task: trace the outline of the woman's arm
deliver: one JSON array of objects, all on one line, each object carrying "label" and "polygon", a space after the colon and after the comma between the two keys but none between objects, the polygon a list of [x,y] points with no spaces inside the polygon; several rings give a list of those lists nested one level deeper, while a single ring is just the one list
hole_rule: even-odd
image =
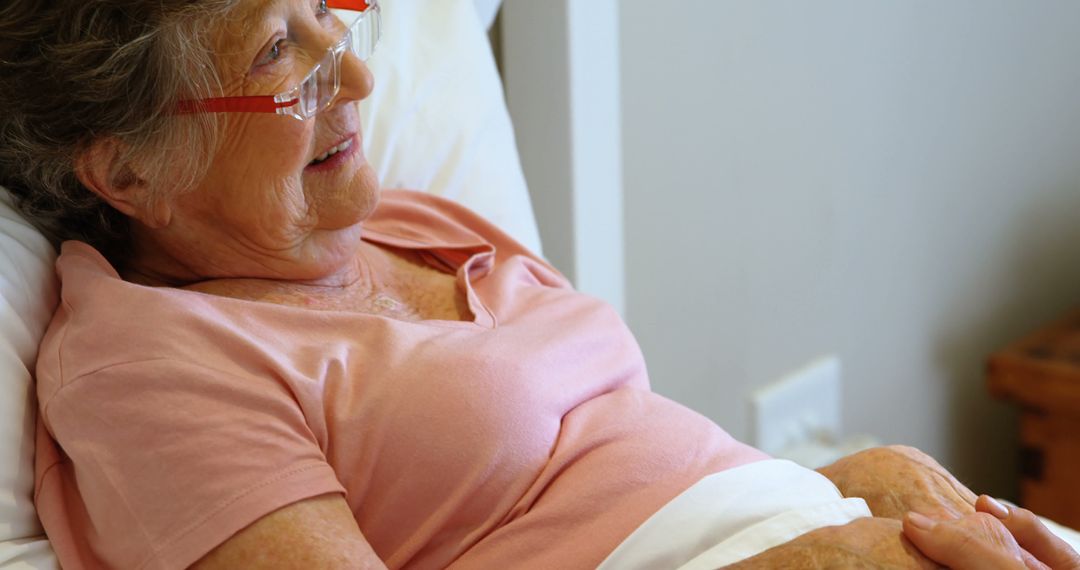
[{"label": "woman's arm", "polygon": [[193,565],[193,570],[244,569],[382,569],[386,568],[363,536],[344,498],[339,494],[329,494],[298,502],[270,513],[234,535]]},{"label": "woman's arm", "polygon": [[784,544],[765,551],[751,558],[726,567],[731,570],[765,570],[779,568],[794,570],[814,570],[826,568],[880,568],[920,570],[941,568],[923,555],[904,537],[901,522],[893,519],[866,517],[841,526],[826,527],[810,532]]}]

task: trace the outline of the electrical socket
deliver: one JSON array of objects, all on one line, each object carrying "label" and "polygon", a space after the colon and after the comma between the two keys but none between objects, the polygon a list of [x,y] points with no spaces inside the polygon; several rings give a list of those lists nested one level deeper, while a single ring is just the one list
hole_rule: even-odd
[{"label": "electrical socket", "polygon": [[837,443],[841,435],[841,362],[834,354],[817,359],[805,367],[786,376],[777,382],[754,392],[751,397],[754,442],[756,447],[774,456],[794,446],[811,442],[829,445]]}]

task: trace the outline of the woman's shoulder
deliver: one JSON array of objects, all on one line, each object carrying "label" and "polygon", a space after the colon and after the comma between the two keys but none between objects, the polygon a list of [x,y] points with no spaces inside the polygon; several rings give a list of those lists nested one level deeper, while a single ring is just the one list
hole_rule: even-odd
[{"label": "woman's shoulder", "polygon": [[148,361],[175,361],[206,362],[210,355],[222,353],[238,334],[244,332],[242,318],[252,320],[251,307],[229,305],[218,297],[175,288],[145,286],[123,280],[115,268],[91,246],[81,242],[69,241],[63,244],[57,262],[57,271],[61,281],[60,301],[41,343],[37,365],[39,386],[51,383],[58,387],[90,373],[117,365]]}]

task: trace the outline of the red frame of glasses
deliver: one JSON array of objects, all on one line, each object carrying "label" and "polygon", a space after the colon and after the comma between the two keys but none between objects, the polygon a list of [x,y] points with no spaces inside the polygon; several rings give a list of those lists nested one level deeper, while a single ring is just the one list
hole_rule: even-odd
[{"label": "red frame of glasses", "polygon": [[[261,96],[238,96],[182,101],[178,104],[177,114],[238,112],[249,113],[277,113],[278,108],[286,108],[298,103],[297,99],[281,102],[275,100],[276,95],[265,95]],[[327,7],[333,9],[343,9],[364,12],[371,6],[366,0],[327,0]]]}]

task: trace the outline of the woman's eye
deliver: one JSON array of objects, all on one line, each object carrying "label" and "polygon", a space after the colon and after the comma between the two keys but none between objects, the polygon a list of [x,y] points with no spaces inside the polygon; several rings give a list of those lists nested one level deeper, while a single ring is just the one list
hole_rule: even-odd
[{"label": "woman's eye", "polygon": [[274,63],[281,59],[285,40],[281,39],[276,42],[273,45],[264,56],[259,63],[259,65],[266,65]]},{"label": "woman's eye", "polygon": [[327,0],[319,0],[316,10],[317,15],[324,15],[329,13],[328,3]]}]

